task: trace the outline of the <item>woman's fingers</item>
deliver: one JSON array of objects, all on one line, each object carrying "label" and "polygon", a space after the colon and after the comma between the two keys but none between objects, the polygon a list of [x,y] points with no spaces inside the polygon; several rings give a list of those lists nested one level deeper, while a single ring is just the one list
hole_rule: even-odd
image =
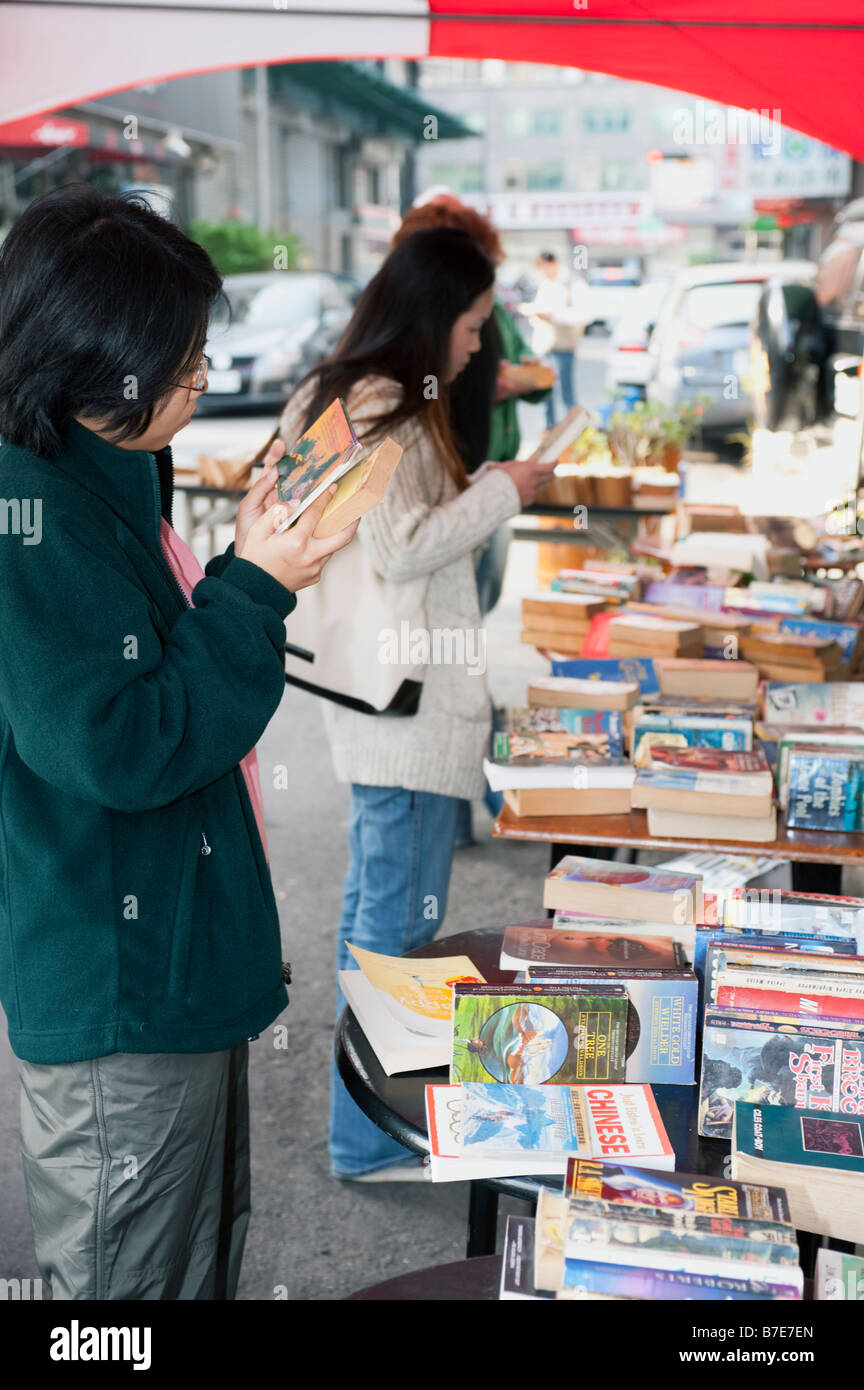
[{"label": "woman's fingers", "polygon": [[298,534],[311,537],[326,508],[337,489],[337,484],[333,483],[307,508],[297,522],[296,527]]},{"label": "woman's fingers", "polygon": [[357,518],[355,521],[330,537],[316,541],[316,553],[321,557],[327,557],[348,544],[355,535],[361,518]]}]

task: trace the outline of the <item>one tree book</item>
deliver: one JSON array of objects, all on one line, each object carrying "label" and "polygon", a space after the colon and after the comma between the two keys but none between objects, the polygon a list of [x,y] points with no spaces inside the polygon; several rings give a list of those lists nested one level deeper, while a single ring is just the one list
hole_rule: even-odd
[{"label": "one tree book", "polygon": [[517,1085],[570,1084],[593,1081],[625,1081],[628,1011],[627,992],[618,987],[593,985],[589,988],[454,985],[451,1082],[504,1082]]}]

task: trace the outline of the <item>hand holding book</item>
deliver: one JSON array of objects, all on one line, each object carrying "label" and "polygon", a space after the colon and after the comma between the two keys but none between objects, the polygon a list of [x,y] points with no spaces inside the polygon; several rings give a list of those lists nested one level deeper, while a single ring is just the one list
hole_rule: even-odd
[{"label": "hand holding book", "polygon": [[[259,566],[292,593],[318,582],[327,558],[353,540],[360,518],[327,539],[319,539],[313,534],[337,489],[337,484],[331,484],[314,502],[305,509],[296,524],[282,534],[279,529],[289,517],[291,509],[285,504],[266,507],[252,524],[243,541],[239,557]],[[265,496],[271,482],[262,480],[262,490]]]}]

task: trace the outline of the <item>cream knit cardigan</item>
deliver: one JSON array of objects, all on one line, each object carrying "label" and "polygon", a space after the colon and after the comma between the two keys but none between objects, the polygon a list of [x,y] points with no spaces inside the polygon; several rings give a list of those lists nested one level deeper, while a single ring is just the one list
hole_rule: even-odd
[{"label": "cream knit cardigan", "polygon": [[[426,620],[431,642],[436,630],[457,630],[466,634],[468,658],[463,664],[432,660],[426,669],[418,714],[406,717],[368,716],[323,700],[324,719],[338,781],[396,787],[472,799],[482,797],[485,787],[481,761],[488,751],[491,723],[486,674],[477,674],[477,654],[486,650],[475,579],[476,552],[501,523],[521,510],[516,484],[500,469],[486,471],[461,493],[446,470],[429,435],[413,420],[390,433],[405,451],[383,500],[361,519],[354,543],[363,545],[376,572],[397,584],[427,575]],[[391,409],[401,397],[401,387],[389,377],[369,376],[356,383],[345,405],[361,440],[373,417]],[[314,388],[307,384],[288,402],[280,422],[287,439],[298,438]],[[337,552],[325,565],[320,584],[340,585],[340,556]],[[361,605],[364,594],[351,592],[345,602]],[[443,642],[438,654],[448,652]]]}]

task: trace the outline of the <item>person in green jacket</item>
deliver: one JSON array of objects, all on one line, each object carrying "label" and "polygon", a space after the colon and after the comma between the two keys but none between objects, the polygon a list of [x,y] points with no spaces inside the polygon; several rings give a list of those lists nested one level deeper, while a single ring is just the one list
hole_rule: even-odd
[{"label": "person in green jacket", "polygon": [[290,510],[275,503],[277,444],[239,509],[234,542],[204,572],[171,528],[172,436],[190,420],[206,382],[205,333],[222,281],[205,251],[144,205],[81,185],[61,188],[29,205],[0,248],[0,492],[6,512],[0,550],[0,995],[22,1081],[22,1153],[39,1268],[56,1299],[205,1299],[234,1297],[249,1214],[247,1045],[287,1004],[277,910],[270,878],[254,748],[284,692],[284,621],[296,606],[296,591],[316,582],[329,555],[352,539],[353,527],[324,542],[311,535],[332,489],[283,535],[274,529]]}]

